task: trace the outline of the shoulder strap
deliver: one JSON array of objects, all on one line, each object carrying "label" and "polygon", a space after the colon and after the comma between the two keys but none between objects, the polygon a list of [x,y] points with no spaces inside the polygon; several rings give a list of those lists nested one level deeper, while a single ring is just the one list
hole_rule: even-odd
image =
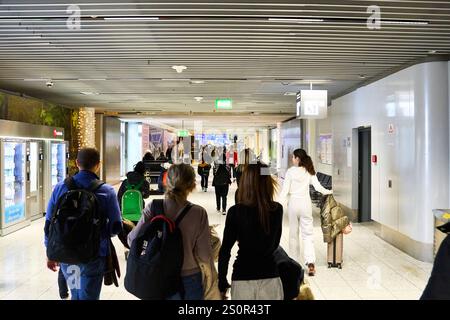
[{"label": "shoulder strap", "polygon": [[176,219],[175,224],[177,227],[179,224],[186,215],[190,209],[191,209],[193,205],[190,202],[183,210]]},{"label": "shoulder strap", "polygon": [[90,192],[95,193],[101,186],[105,184],[106,183],[98,179],[96,179],[92,181],[88,189]]},{"label": "shoulder strap", "polygon": [[64,180],[64,183],[68,189],[70,191],[78,189],[78,187],[75,182],[73,177],[69,177]]}]

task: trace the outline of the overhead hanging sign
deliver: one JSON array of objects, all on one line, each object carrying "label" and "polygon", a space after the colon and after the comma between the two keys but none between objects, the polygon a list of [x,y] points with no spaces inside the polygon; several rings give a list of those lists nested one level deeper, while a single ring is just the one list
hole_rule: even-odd
[{"label": "overhead hanging sign", "polygon": [[328,103],[327,90],[301,90],[297,95],[296,103],[297,105],[297,117],[301,119],[322,119],[327,117],[327,109]]},{"label": "overhead hanging sign", "polygon": [[216,99],[215,102],[215,108],[218,109],[223,109],[228,110],[232,109],[232,99]]}]

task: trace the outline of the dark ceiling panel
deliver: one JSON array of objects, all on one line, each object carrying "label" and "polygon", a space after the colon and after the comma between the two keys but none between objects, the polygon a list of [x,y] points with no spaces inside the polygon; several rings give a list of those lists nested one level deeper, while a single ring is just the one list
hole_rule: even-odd
[{"label": "dark ceiling panel", "polygon": [[[99,109],[119,111],[178,112],[185,109],[194,112],[212,111],[215,97],[233,97],[235,110],[247,114],[254,112],[272,114],[274,110],[287,119],[295,112],[295,92],[309,87],[311,81],[316,88],[329,90],[330,97],[337,96],[356,86],[425,57],[447,55],[450,51],[450,1],[331,0],[299,1],[250,0],[244,1],[123,1],[99,1],[85,0],[80,2],[81,16],[81,30],[67,29],[67,1],[31,1],[5,0],[0,2],[0,88],[20,92],[72,106],[88,105]],[[370,30],[367,26],[369,5],[379,5],[381,9],[381,29]],[[181,75],[172,69],[172,65],[184,65],[188,68]],[[44,84],[51,79],[55,85],[50,89]],[[194,97],[204,97],[200,103]]]}]

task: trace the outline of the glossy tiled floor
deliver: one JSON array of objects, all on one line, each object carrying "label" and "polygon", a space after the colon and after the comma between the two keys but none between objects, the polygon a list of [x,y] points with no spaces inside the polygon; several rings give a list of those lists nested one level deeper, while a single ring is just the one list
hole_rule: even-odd
[{"label": "glossy tiled floor", "polygon": [[[319,223],[319,218],[316,212],[315,221],[315,243],[317,259],[317,273],[315,277],[308,278],[316,299],[418,299],[425,286],[432,268],[431,264],[417,261],[379,238],[374,233],[374,229],[370,224],[362,225],[354,224],[353,233],[344,237],[344,264],[342,270],[334,269],[328,269],[326,265],[326,244],[322,242],[322,235]],[[0,238],[0,299],[59,299],[57,283],[57,274],[46,269],[45,250],[43,243],[43,228],[44,222],[42,218],[28,227],[7,236]],[[210,188],[207,193],[197,191],[191,195],[190,200],[205,207],[208,211],[210,224],[218,224],[217,231],[222,235],[225,217],[215,212],[215,202],[214,189]],[[135,299],[124,290],[122,274],[119,287],[110,286],[102,288],[101,299]],[[125,262],[122,245],[117,238],[113,240],[118,253],[123,274],[125,271]],[[286,214],[282,238],[282,246],[288,249],[288,220]],[[234,203],[234,187],[228,196],[229,206]],[[234,255],[237,249],[235,245]]]}]

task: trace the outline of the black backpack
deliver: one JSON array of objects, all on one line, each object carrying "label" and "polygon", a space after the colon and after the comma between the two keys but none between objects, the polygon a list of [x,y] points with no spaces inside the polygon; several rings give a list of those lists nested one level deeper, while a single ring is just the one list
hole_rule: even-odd
[{"label": "black backpack", "polygon": [[299,289],[302,282],[304,278],[304,271],[298,262],[289,257],[282,247],[280,245],[275,251],[273,255],[278,269],[280,278],[282,282],[284,295],[284,300],[291,300],[297,297],[299,293]]},{"label": "black backpack", "polygon": [[47,250],[47,256],[49,260],[70,264],[84,264],[92,261],[98,258],[101,239],[101,231],[105,224],[106,220],[99,210],[98,203],[95,191],[105,183],[96,179],[93,181],[88,189],[80,189],[75,183],[73,177],[66,178],[64,182],[68,189],[66,193],[60,197],[54,209],[50,223]]},{"label": "black backpack", "polygon": [[230,184],[231,184],[230,175],[226,166],[222,164],[220,164],[217,168],[216,174],[215,175],[213,179],[213,186],[224,186]]},{"label": "black backpack", "polygon": [[178,226],[181,221],[192,207],[192,204],[188,204],[179,215],[175,222],[165,216],[164,213],[163,200],[159,199],[152,202],[151,212],[154,213],[154,217],[142,227],[138,235],[132,242],[127,261],[127,269],[124,283],[126,290],[141,299],[148,300],[162,300],[178,292],[183,292],[183,288],[181,280],[181,273],[184,257],[182,234]]}]

